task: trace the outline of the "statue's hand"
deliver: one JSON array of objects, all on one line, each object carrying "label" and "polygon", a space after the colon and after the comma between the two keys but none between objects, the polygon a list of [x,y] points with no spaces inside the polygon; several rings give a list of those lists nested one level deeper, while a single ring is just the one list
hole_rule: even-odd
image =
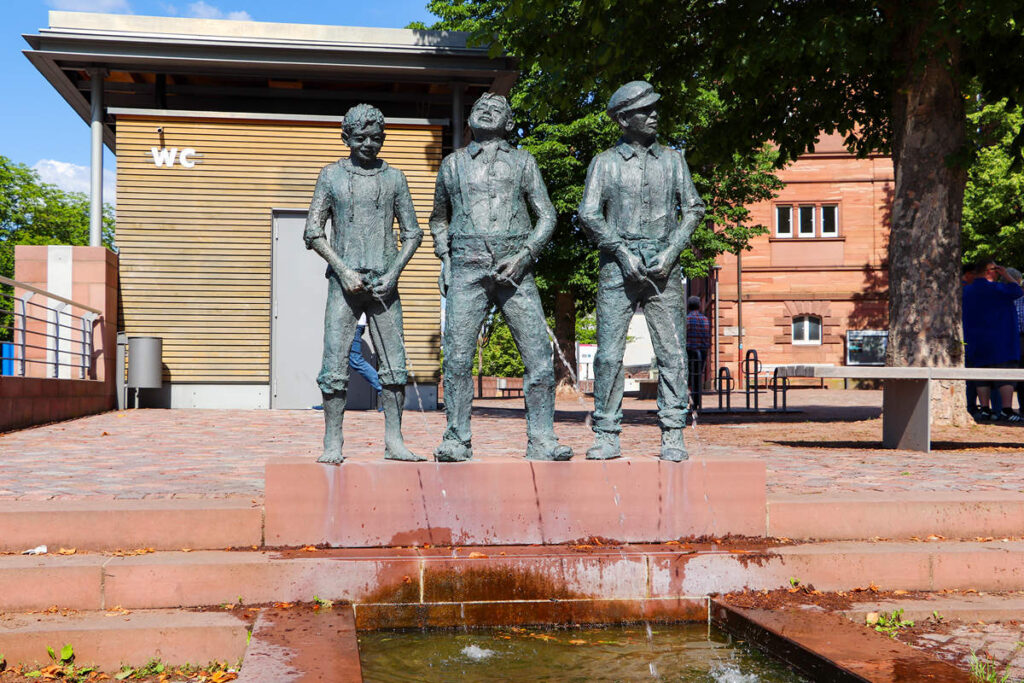
[{"label": "statue's hand", "polygon": [[378,299],[383,299],[391,295],[396,289],[398,281],[398,274],[389,271],[379,278],[372,286],[371,292],[374,297]]},{"label": "statue's hand", "polygon": [[349,268],[344,268],[339,271],[336,270],[342,287],[346,292],[353,293],[357,293],[366,290],[366,283],[358,273]]},{"label": "statue's hand", "polygon": [[504,259],[498,264],[494,274],[496,279],[501,280],[507,280],[517,284],[523,277],[530,264],[531,260],[530,252],[526,249],[522,249],[515,254]]},{"label": "statue's hand", "polygon": [[451,260],[449,255],[446,254],[441,256],[442,268],[438,278],[438,286],[442,296],[447,297],[447,294],[450,283]]},{"label": "statue's hand", "polygon": [[674,265],[674,260],[668,252],[662,250],[655,258],[652,263],[646,267],[646,273],[648,277],[659,279],[667,278]]},{"label": "statue's hand", "polygon": [[647,271],[641,258],[637,255],[627,249],[623,249],[620,255],[620,264],[625,278],[634,281],[643,281],[647,276]]}]

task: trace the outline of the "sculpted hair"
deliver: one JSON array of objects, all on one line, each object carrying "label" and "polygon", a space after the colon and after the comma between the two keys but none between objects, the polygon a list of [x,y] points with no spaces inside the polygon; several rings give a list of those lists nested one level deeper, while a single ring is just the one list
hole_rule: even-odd
[{"label": "sculpted hair", "polygon": [[473,109],[487,101],[494,101],[500,103],[503,107],[510,120],[514,118],[511,107],[507,99],[503,96],[490,92],[486,92],[479,97],[473,105]]},{"label": "sculpted hair", "polygon": [[384,114],[377,108],[368,104],[357,104],[348,110],[344,117],[342,126],[343,130],[343,136],[347,138],[356,131],[372,123],[377,123],[383,129],[385,125]]}]

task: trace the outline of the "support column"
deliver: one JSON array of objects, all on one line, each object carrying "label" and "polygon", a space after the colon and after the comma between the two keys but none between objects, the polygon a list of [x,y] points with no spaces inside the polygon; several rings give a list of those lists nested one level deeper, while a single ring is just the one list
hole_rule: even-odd
[{"label": "support column", "polygon": [[463,132],[465,127],[464,116],[464,103],[463,99],[464,95],[465,85],[461,83],[452,83],[452,115],[451,119],[452,131],[453,149],[458,149],[463,147]]},{"label": "support column", "polygon": [[104,70],[99,68],[93,68],[89,70],[91,83],[91,177],[89,246],[94,247],[102,246],[103,189],[103,86]]}]

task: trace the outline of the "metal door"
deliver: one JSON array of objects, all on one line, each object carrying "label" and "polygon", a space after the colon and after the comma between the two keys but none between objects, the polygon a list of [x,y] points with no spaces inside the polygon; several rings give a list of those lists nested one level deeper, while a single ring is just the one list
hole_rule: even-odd
[{"label": "metal door", "polygon": [[[326,265],[321,257],[305,247],[302,237],[307,210],[273,210],[271,370],[271,409],[307,409],[320,404],[323,400],[315,379],[320,369],[323,344],[323,325],[327,291],[327,283],[324,276]],[[353,372],[350,377],[347,407],[351,409],[369,409],[375,404],[372,391],[365,379]],[[364,355],[375,365],[368,336],[364,335]]]}]

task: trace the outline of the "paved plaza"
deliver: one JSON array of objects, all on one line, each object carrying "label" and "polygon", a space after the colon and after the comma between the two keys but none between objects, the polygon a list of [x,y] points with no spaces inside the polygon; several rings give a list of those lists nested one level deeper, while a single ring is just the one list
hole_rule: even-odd
[{"label": "paved plaza", "polygon": [[[316,459],[323,430],[320,411],[143,410],[113,412],[0,435],[0,499],[173,498],[244,496],[262,499],[265,462],[272,457]],[[1020,467],[1023,428],[1001,425],[934,428],[932,454],[881,449],[881,391],[802,389],[790,391],[789,414],[736,415],[704,414],[685,432],[692,458],[760,458],[766,460],[769,494],[798,494],[947,491],[952,492],[1024,492],[1024,468]],[[476,401],[473,420],[475,456],[520,455],[526,450],[522,398]],[[629,458],[654,457],[659,441],[654,402],[627,398],[624,405],[623,452]],[[383,416],[378,412],[350,411],[345,416],[346,457],[362,459],[382,457]],[[556,430],[581,458],[593,438],[586,422],[591,405],[589,399],[559,399]],[[428,457],[444,431],[444,412],[423,413],[407,411],[404,432],[412,450]]]}]

